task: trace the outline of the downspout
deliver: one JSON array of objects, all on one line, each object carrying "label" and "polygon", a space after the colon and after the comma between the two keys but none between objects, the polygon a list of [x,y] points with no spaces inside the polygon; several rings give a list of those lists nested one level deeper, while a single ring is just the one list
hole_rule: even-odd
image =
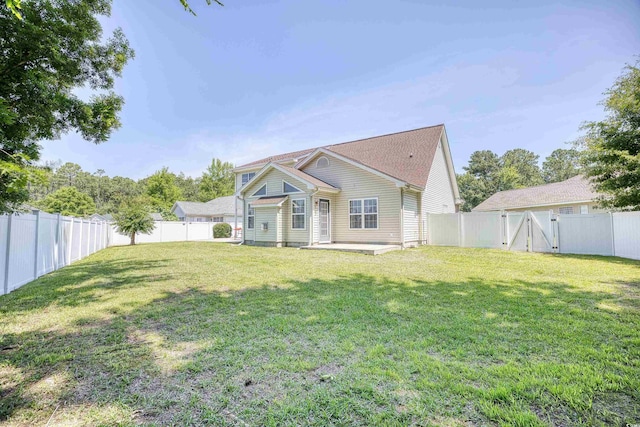
[{"label": "downspout", "polygon": [[405,220],[404,213],[404,188],[400,188],[401,205],[400,216],[400,222],[401,244],[401,248],[405,250],[405,245],[404,224],[404,218]]},{"label": "downspout", "polygon": [[423,192],[418,192],[417,201],[417,206],[419,219],[418,228],[418,244],[423,246],[424,242],[424,215],[422,209],[422,200]]},{"label": "downspout", "polygon": [[314,199],[315,195],[321,190],[317,189],[310,196],[310,211],[309,209],[310,214],[309,219],[309,241],[308,245],[311,246],[313,245],[313,221],[314,203]]}]

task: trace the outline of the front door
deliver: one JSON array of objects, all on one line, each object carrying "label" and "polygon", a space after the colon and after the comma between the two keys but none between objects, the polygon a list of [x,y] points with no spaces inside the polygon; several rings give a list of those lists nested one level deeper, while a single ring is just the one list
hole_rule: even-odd
[{"label": "front door", "polygon": [[319,199],[319,243],[330,243],[331,241],[330,231],[331,227],[330,220],[330,204],[329,200],[323,199]]}]

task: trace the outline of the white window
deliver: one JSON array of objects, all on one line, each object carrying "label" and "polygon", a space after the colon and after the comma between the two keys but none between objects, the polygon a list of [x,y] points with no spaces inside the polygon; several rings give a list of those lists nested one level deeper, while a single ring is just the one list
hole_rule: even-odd
[{"label": "white window", "polygon": [[285,181],[283,181],[283,192],[284,194],[291,193],[299,193],[303,191]]},{"label": "white window", "polygon": [[349,200],[349,219],[350,229],[378,229],[378,198],[370,198],[368,199],[363,199]]},{"label": "white window", "polygon": [[590,213],[588,211],[588,205],[581,205],[580,208],[580,213],[582,214],[586,214]]},{"label": "white window", "polygon": [[267,186],[266,184],[261,187],[254,193],[253,192],[252,196],[263,196],[267,194]]},{"label": "white window", "polygon": [[292,222],[291,229],[306,229],[306,199],[293,199],[291,203]]},{"label": "white window", "polygon": [[211,222],[220,223],[224,221],[224,218],[222,217],[213,217]]},{"label": "white window", "polygon": [[569,206],[570,207],[560,207],[559,209],[559,213],[562,214],[573,214],[573,207]]},{"label": "white window", "polygon": [[329,165],[329,161],[327,157],[321,156],[316,162],[316,168],[327,168]]},{"label": "white window", "polygon": [[247,228],[250,229],[254,229],[255,217],[255,209],[251,206],[253,205],[249,204],[247,210]]},{"label": "white window", "polygon": [[242,176],[242,186],[243,186],[248,182],[255,176],[255,172],[251,172],[247,173],[243,173]]}]

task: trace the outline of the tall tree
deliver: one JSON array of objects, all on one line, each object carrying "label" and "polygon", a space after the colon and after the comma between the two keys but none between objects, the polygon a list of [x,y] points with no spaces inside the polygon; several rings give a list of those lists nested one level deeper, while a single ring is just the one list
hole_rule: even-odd
[{"label": "tall tree", "polygon": [[219,159],[214,158],[203,174],[200,185],[200,200],[204,202],[220,197],[227,196],[233,194],[235,186],[235,176],[233,172],[233,164],[229,162],[224,162]]},{"label": "tall tree", "polygon": [[[121,29],[116,29],[109,38],[103,37],[99,16],[109,16],[111,9],[111,0],[72,1],[32,0],[26,2],[12,1],[0,3],[0,177],[0,213],[16,209],[28,196],[26,189],[31,176],[28,172],[40,155],[39,139],[55,139],[68,131],[76,131],[89,141],[99,143],[106,141],[113,130],[120,126],[118,115],[124,100],[112,91],[114,81],[133,54]],[[85,86],[98,92],[87,102],[72,93],[74,89]],[[21,14],[21,19],[16,18],[15,13]]]},{"label": "tall tree", "polygon": [[86,194],[82,193],[73,187],[63,187],[45,197],[42,201],[38,203],[38,207],[49,213],[59,213],[66,216],[84,217],[92,214],[96,212],[96,207],[91,197]]},{"label": "tall tree", "polygon": [[187,201],[199,201],[199,196],[200,178],[194,178],[185,176],[181,171],[176,177],[176,185],[180,188],[182,200]]},{"label": "tall tree", "polygon": [[596,191],[606,194],[599,201],[603,207],[621,210],[640,210],[640,60],[634,65],[627,65],[612,87],[605,92],[606,97],[603,103],[607,114],[604,120],[595,122],[587,122],[582,126],[586,133],[581,143],[585,149],[583,158],[586,174],[594,184]]},{"label": "tall tree", "polygon": [[512,168],[516,171],[510,175],[514,178],[517,174],[517,179],[505,180],[504,183],[510,183],[504,186],[499,190],[511,189],[506,187],[517,188],[528,187],[542,184],[544,183],[539,165],[539,156],[531,151],[525,149],[517,148],[505,152],[501,158],[501,168]]},{"label": "tall tree", "polygon": [[169,172],[168,168],[166,166],[147,178],[145,191],[152,201],[153,207],[159,210],[170,210],[174,203],[182,197],[180,189],[176,184],[176,177],[173,173]]},{"label": "tall tree", "polygon": [[556,149],[543,161],[542,172],[543,178],[546,183],[560,182],[566,180],[579,174],[581,169],[580,160],[580,152],[575,149]]}]

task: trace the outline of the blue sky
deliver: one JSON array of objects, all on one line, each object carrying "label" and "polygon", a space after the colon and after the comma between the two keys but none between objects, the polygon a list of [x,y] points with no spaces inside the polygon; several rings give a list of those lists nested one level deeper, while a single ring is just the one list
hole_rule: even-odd
[{"label": "blue sky", "polygon": [[164,166],[191,176],[200,176],[213,157],[240,164],[274,154],[432,125],[445,122],[456,169],[461,172],[473,150],[490,149],[500,154],[515,147],[530,149],[543,157],[577,137],[582,121],[603,118],[602,94],[620,74],[625,63],[633,63],[640,52],[640,2],[635,0],[558,2],[536,1],[386,1],[357,0],[287,1],[226,0],[224,7],[206,6],[204,0],[189,0],[199,16],[195,17],[183,11],[178,0],[114,0],[112,17],[104,20],[105,31],[121,26],[137,54],[115,86],[127,102],[121,114],[122,126],[106,144],[94,145],[71,133],[60,140],[44,142],[42,159],[76,162],[90,173],[103,168],[107,174],[141,179]]}]

